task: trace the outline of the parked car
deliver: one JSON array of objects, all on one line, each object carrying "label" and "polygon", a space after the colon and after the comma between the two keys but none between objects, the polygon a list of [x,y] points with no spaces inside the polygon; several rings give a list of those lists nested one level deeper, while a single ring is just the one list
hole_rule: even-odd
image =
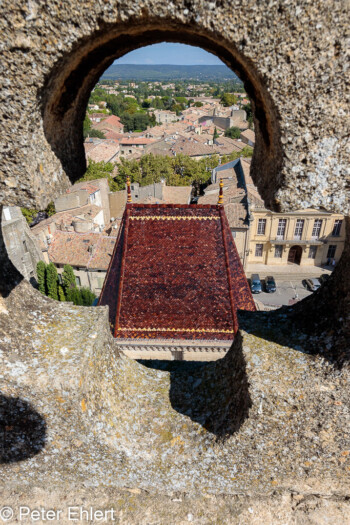
[{"label": "parked car", "polygon": [[330,277],[330,275],[328,274],[322,274],[319,278],[319,280],[321,283],[322,284],[326,282]]},{"label": "parked car", "polygon": [[265,279],[265,289],[267,293],[272,293],[276,292],[276,283],[273,276],[267,276]]},{"label": "parked car", "polygon": [[251,279],[251,289],[252,293],[261,293],[262,291],[262,287],[259,275],[257,274],[252,274]]},{"label": "parked car", "polygon": [[319,279],[315,278],[310,278],[312,279],[307,279],[305,280],[305,284],[309,290],[310,290],[313,292],[319,289],[321,285]]}]

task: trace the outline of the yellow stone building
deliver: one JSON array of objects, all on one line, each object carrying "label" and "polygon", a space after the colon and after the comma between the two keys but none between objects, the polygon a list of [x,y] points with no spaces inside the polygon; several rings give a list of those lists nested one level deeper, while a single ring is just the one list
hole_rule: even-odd
[{"label": "yellow stone building", "polygon": [[205,195],[199,199],[199,203],[213,204],[217,201],[219,190],[219,179],[223,178],[224,188],[224,204],[231,231],[244,267],[250,264],[281,265],[293,264],[303,266],[319,266],[327,264],[337,264],[344,249],[345,237],[345,221],[342,215],[314,209],[306,209],[288,213],[277,213],[267,210],[250,176],[250,159],[241,158],[216,167],[212,173],[211,184],[205,190]]},{"label": "yellow stone building", "polygon": [[312,209],[305,209],[290,213],[275,213],[252,204],[251,209],[252,220],[250,224],[249,254],[247,259],[247,263],[262,263],[268,265],[284,265],[292,263],[302,266],[319,266],[339,261],[344,247],[345,237],[345,224],[342,215],[334,214]]}]

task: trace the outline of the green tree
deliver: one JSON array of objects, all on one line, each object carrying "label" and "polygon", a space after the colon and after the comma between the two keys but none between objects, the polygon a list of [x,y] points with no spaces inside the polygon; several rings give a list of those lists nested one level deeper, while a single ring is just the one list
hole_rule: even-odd
[{"label": "green tree", "polygon": [[60,283],[58,286],[58,295],[59,301],[63,302],[67,300],[66,299],[63,287]]},{"label": "green tree", "polygon": [[203,103],[199,101],[196,101],[193,106],[195,107],[199,107],[198,108],[203,106]]},{"label": "green tree", "polygon": [[45,211],[49,217],[50,217],[56,213],[55,206],[53,201],[51,201],[46,208]]},{"label": "green tree", "polygon": [[86,113],[83,123],[83,135],[84,139],[88,136],[92,126],[91,120],[89,118],[87,114]]},{"label": "green tree", "polygon": [[219,136],[218,131],[217,133],[217,128],[215,127],[214,129],[213,140],[217,139]]},{"label": "green tree", "polygon": [[29,225],[32,223],[38,212],[39,211],[35,209],[25,208],[21,208],[21,211],[26,220]]},{"label": "green tree", "polygon": [[224,132],[225,137],[234,138],[238,139],[240,136],[241,132],[239,128],[234,126],[225,130],[225,134]]},{"label": "green tree", "polygon": [[92,306],[93,303],[96,298],[96,296],[90,289],[86,287],[83,287],[79,289],[82,301],[82,304],[85,306]]},{"label": "green tree", "polygon": [[237,103],[237,97],[232,93],[223,93],[220,100],[222,105],[226,107],[232,106],[233,105]]},{"label": "green tree", "polygon": [[98,162],[92,161],[94,160],[89,159],[88,166],[86,171],[82,178],[79,179],[79,182],[93,180],[103,178],[108,178],[109,188],[111,192],[116,191],[120,189],[113,179],[112,173],[116,166],[112,163],[105,163],[104,161]]},{"label": "green tree", "polygon": [[62,286],[65,294],[67,298],[67,300],[71,300],[68,297],[72,289],[76,288],[76,279],[72,266],[68,265],[64,265],[63,271],[62,274]]},{"label": "green tree", "polygon": [[54,264],[53,263],[49,263],[46,268],[46,282],[47,296],[53,299],[58,300],[58,277],[57,270]]},{"label": "green tree", "polygon": [[79,289],[75,287],[69,290],[69,295],[67,296],[67,300],[71,301],[75,305],[83,305],[83,302],[80,291]]},{"label": "green tree", "polygon": [[88,134],[89,137],[93,137],[97,138],[104,139],[106,138],[105,134],[100,130],[92,128],[91,128]]},{"label": "green tree", "polygon": [[[246,146],[240,151],[233,152],[226,157],[227,158],[226,162],[228,162],[236,159],[240,157],[252,157],[253,153],[253,148]],[[224,163],[223,157],[222,159],[222,163]]]},{"label": "green tree", "polygon": [[44,295],[46,295],[46,281],[45,277],[46,269],[46,265],[44,261],[39,261],[36,268],[37,274],[38,290]]}]

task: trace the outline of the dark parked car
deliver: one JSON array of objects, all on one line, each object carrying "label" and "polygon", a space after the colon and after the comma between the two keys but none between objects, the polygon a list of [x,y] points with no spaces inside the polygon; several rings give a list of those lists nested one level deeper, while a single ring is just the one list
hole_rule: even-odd
[{"label": "dark parked car", "polygon": [[251,289],[252,293],[260,293],[262,292],[262,288],[260,278],[258,274],[252,274],[251,279]]},{"label": "dark parked car", "polygon": [[307,288],[313,292],[319,289],[321,285],[320,281],[316,278],[305,279],[305,283],[307,287]]},{"label": "dark parked car", "polygon": [[326,282],[329,278],[330,277],[329,274],[322,274],[319,278],[319,280],[321,283],[322,284]]},{"label": "dark parked car", "polygon": [[265,280],[265,289],[267,293],[271,293],[276,292],[276,284],[274,279],[273,276],[267,276]]}]

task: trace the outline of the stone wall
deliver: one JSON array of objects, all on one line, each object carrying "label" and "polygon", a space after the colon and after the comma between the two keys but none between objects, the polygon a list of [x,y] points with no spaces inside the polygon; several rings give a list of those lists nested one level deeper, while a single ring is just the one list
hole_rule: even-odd
[{"label": "stone wall", "polygon": [[2,230],[9,258],[15,266],[27,280],[35,284],[37,275],[36,270],[37,263],[44,258],[37,242],[37,241],[31,232],[26,220],[18,207],[8,207],[7,212],[11,218],[5,221],[5,216],[3,211]]}]

